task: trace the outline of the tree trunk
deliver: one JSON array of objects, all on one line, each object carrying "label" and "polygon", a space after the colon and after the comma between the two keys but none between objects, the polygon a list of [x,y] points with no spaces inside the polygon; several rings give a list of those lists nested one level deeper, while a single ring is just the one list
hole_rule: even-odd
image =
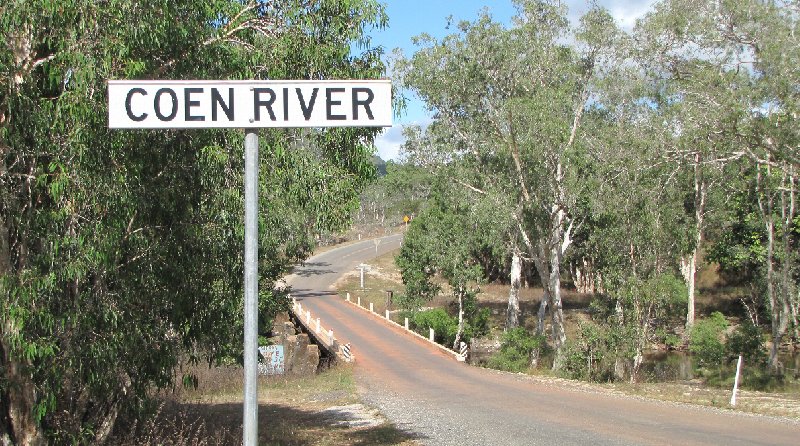
[{"label": "tree trunk", "polygon": [[537,334],[542,334],[544,329],[544,322],[545,310],[549,309],[551,317],[551,333],[555,356],[552,370],[559,370],[563,365],[563,351],[566,341],[562,303],[560,291],[560,267],[562,255],[561,232],[561,226],[559,222],[563,220],[563,211],[555,211],[549,240],[540,240],[538,256],[534,262],[543,285],[543,298],[539,313],[539,323],[537,327]]},{"label": "tree trunk", "polygon": [[798,318],[798,313],[800,312],[798,306],[800,306],[800,297],[796,289],[795,292],[791,294],[792,299],[790,303],[791,312],[792,318],[792,323],[794,334],[794,342],[800,341],[800,326],[798,326],[799,319]]},{"label": "tree trunk", "polygon": [[[36,402],[35,386],[29,372],[30,364],[23,358],[17,358],[13,351],[9,342],[21,336],[20,327],[7,312],[3,309],[5,314],[1,315],[2,329],[0,336],[0,369],[3,373],[0,379],[4,384],[0,389],[0,424],[4,431],[0,440],[16,445],[35,446],[47,444],[41,427],[34,416],[34,409]],[[0,217],[0,277],[8,277],[12,275],[11,250],[10,235],[5,218]],[[3,285],[0,291],[5,294],[1,299],[8,303],[8,291]]]},{"label": "tree trunk", "polygon": [[132,386],[132,382],[128,374],[124,373],[120,378],[121,387],[115,397],[110,404],[106,412],[98,423],[96,423],[97,427],[95,433],[94,444],[98,445],[102,445],[106,443],[112,432],[117,420],[122,407],[123,400],[127,395]]},{"label": "tree trunk", "polygon": [[[545,319],[547,312],[549,299],[549,292],[547,291],[547,287],[542,287],[544,288],[537,316],[536,336],[541,339],[544,335]],[[531,368],[537,368],[540,357],[541,347],[535,347],[531,354]]]},{"label": "tree trunk", "polygon": [[770,216],[767,216],[766,228],[767,232],[767,252],[766,257],[767,279],[767,294],[771,312],[772,344],[769,360],[770,367],[776,372],[779,370],[778,350],[781,340],[780,323],[780,311],[778,306],[774,284],[774,269],[773,265],[774,251],[774,224]]},{"label": "tree trunk", "polygon": [[[545,320],[548,308],[548,304],[550,300],[550,295],[548,287],[544,286],[539,308],[537,315],[537,320],[536,335],[540,336],[544,335],[545,324]],[[550,275],[548,274],[546,277]]]},{"label": "tree trunk", "polygon": [[794,293],[794,281],[792,278],[792,259],[790,258],[791,248],[791,230],[795,215],[795,206],[793,168],[785,166],[783,170],[782,182],[780,190],[781,212],[781,238],[782,258],[780,275],[781,283],[779,296],[780,300],[779,304],[780,306],[778,330],[782,339],[788,331],[789,325],[789,319],[791,312],[791,297]]},{"label": "tree trunk", "polygon": [[[766,274],[767,296],[771,314],[772,346],[770,350],[769,363],[770,367],[774,373],[779,373],[781,366],[778,356],[780,345],[788,323],[785,307],[782,303],[785,292],[781,289],[779,294],[775,288],[774,254],[775,250],[775,227],[774,200],[771,190],[763,184],[760,166],[757,174],[758,202],[767,235]],[[768,182],[771,172],[771,168],[767,163],[766,167]]]},{"label": "tree trunk", "polygon": [[[621,380],[625,378],[625,366],[626,362],[624,357],[625,356],[618,352],[615,359],[614,372],[616,379]],[[625,320],[624,309],[623,304],[620,298],[616,298],[615,313],[616,322],[620,328],[624,328]]]},{"label": "tree trunk", "polygon": [[695,299],[696,269],[698,252],[698,248],[696,246],[692,251],[691,255],[685,260],[681,260],[684,279],[687,286],[687,310],[685,324],[686,329],[685,333],[688,334],[695,321]]},{"label": "tree trunk", "polygon": [[[2,397],[4,409],[8,412],[2,415],[9,424],[7,433],[13,444],[29,446],[45,445],[46,441],[41,427],[34,417],[34,408],[36,404],[36,396],[35,387],[28,370],[30,365],[23,361],[19,361],[12,357],[4,340],[1,350],[4,355],[3,359],[5,372],[3,377],[7,384]],[[4,336],[19,336],[18,327],[8,321],[4,323]]]},{"label": "tree trunk", "polygon": [[512,259],[510,275],[510,288],[507,312],[506,331],[515,328],[519,325],[519,316],[520,312],[519,301],[519,293],[521,285],[521,275],[522,271],[521,260],[521,254],[515,245],[512,254]]},{"label": "tree trunk", "polygon": [[695,244],[690,257],[686,263],[685,267],[684,276],[688,289],[687,298],[686,332],[688,334],[695,321],[695,302],[696,278],[697,264],[700,246],[702,241],[707,192],[707,185],[703,173],[701,165],[701,157],[698,151],[695,158],[694,193],[695,217],[694,240]]},{"label": "tree trunk", "polygon": [[602,293],[601,281],[600,274],[594,270],[594,262],[590,259],[584,257],[580,260],[580,264],[572,264],[569,271],[576,289],[579,293],[589,294]]},{"label": "tree trunk", "polygon": [[463,286],[458,286],[457,296],[459,308],[458,315],[458,326],[457,331],[453,345],[453,350],[458,351],[459,344],[462,338],[464,329],[464,311],[463,304],[464,290]]},{"label": "tree trunk", "polygon": [[563,365],[563,360],[564,348],[566,341],[566,335],[564,327],[564,320],[560,290],[560,246],[551,247],[551,255],[550,260],[551,264],[548,285],[550,296],[550,305],[552,337],[555,351],[553,370],[560,370]]}]

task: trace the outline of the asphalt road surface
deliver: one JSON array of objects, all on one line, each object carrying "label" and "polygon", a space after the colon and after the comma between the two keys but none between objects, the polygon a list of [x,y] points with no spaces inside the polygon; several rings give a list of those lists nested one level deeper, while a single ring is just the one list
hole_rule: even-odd
[{"label": "asphalt road surface", "polygon": [[356,377],[366,401],[379,409],[400,428],[416,435],[421,443],[435,445],[618,445],[663,444],[686,445],[800,445],[800,424],[790,420],[736,413],[732,411],[663,402],[582,390],[578,384],[544,384],[524,376],[468,366],[423,341],[413,337],[344,301],[332,288],[335,281],[361,263],[400,247],[402,235],[383,237],[378,245],[369,240],[341,247],[313,257],[287,281],[294,287],[293,295],[344,343],[350,343],[356,358]]}]

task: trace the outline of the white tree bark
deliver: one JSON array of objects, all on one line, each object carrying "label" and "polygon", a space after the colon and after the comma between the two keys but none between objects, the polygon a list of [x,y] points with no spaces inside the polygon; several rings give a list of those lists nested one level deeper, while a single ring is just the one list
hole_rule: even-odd
[{"label": "white tree bark", "polygon": [[697,264],[700,246],[703,239],[703,235],[705,211],[707,196],[707,184],[703,175],[702,166],[702,159],[699,152],[695,155],[694,166],[694,200],[695,210],[694,247],[685,265],[681,265],[688,291],[686,323],[686,333],[688,334],[695,321],[695,305]]},{"label": "white tree bark", "polygon": [[[783,265],[780,272],[781,277],[777,278],[774,265],[775,255],[775,238],[776,234],[774,200],[771,189],[764,185],[760,167],[757,174],[758,198],[758,203],[767,234],[766,270],[767,296],[771,314],[772,345],[770,349],[769,363],[771,368],[774,372],[779,372],[781,367],[778,355],[783,338],[788,328],[789,307],[788,300],[788,274],[787,265]],[[781,210],[785,225],[787,214],[784,200]],[[771,166],[766,164],[767,179],[771,174]],[[778,291],[775,285],[780,280]]]},{"label": "white tree bark", "polygon": [[510,330],[519,326],[519,317],[520,313],[519,300],[519,293],[521,285],[522,262],[521,254],[515,245],[512,251],[512,259],[510,275],[510,286],[506,324],[506,330]]},{"label": "white tree bark", "polygon": [[459,307],[458,316],[458,326],[457,331],[453,345],[453,350],[458,351],[459,344],[463,336],[464,328],[464,310],[463,306],[464,290],[463,286],[459,286],[457,292],[457,298]]}]

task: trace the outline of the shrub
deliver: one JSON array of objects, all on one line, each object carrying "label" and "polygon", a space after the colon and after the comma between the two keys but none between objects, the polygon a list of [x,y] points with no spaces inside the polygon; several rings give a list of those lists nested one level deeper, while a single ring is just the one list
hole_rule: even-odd
[{"label": "shrub", "polygon": [[468,340],[477,337],[482,337],[488,334],[490,330],[489,324],[491,312],[489,308],[481,308],[483,309],[478,309],[470,316],[465,329],[464,337]]},{"label": "shrub", "polygon": [[519,372],[527,370],[530,365],[531,357],[532,352],[544,345],[544,340],[542,336],[536,336],[529,333],[522,327],[517,327],[504,333],[500,350],[491,357],[488,363],[489,367],[501,370]]},{"label": "shrub", "polygon": [[767,358],[763,335],[760,328],[756,326],[750,321],[746,320],[743,324],[739,325],[728,337],[727,342],[727,352],[729,359],[735,360],[741,354],[745,362],[752,365],[763,365]]},{"label": "shrub", "polygon": [[681,338],[673,333],[669,333],[664,336],[664,342],[666,346],[670,349],[674,349],[680,346],[681,344]]},{"label": "shrub", "polygon": [[689,340],[689,350],[696,357],[698,367],[720,366],[725,356],[726,351],[722,336],[724,331],[729,326],[723,314],[719,312],[713,312],[710,317],[697,321],[691,330]]},{"label": "shrub", "polygon": [[434,309],[418,312],[413,315],[412,320],[414,328],[422,335],[427,337],[430,328],[433,328],[436,342],[446,346],[451,346],[454,341],[458,326],[458,320],[450,315],[442,308],[436,308]]},{"label": "shrub", "polygon": [[568,342],[562,373],[569,378],[594,381],[611,381],[616,379],[615,370],[617,359],[621,358],[628,359],[632,356],[630,341],[634,338],[626,327],[600,325],[593,323],[580,323],[579,331],[574,340]]}]

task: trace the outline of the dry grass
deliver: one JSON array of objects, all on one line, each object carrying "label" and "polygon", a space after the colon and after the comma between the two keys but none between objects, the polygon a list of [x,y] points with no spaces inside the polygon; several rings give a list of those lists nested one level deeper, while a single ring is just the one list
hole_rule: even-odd
[{"label": "dry grass", "polygon": [[[662,382],[660,383],[639,383],[635,384],[623,383],[609,384],[609,386],[626,394],[667,401],[694,404],[705,406],[721,408],[730,408],[731,389],[725,389],[706,386],[699,382],[677,383]],[[736,410],[750,413],[791,418],[800,420],[800,395],[793,393],[775,393],[741,390],[737,394],[737,401]]]},{"label": "dry grass", "polygon": [[[330,369],[315,376],[301,378],[261,377],[259,381],[259,445],[417,445],[413,435],[398,429],[375,411],[360,404],[356,391],[351,368],[342,366]],[[160,404],[152,421],[130,423],[112,444],[120,445],[172,445],[179,446],[242,445],[241,427],[242,423],[242,371],[240,367],[209,367],[197,366],[186,370],[198,376],[199,386],[195,389],[182,389],[160,396]]]},{"label": "dry grass", "polygon": [[[361,305],[368,309],[371,302],[376,313],[383,315],[387,307],[387,290],[393,290],[395,297],[404,292],[405,288],[398,270],[394,263],[394,258],[399,252],[399,248],[374,259],[368,263],[370,268],[365,274],[365,288],[360,288],[360,273],[356,271],[349,272],[336,282],[335,287],[343,299],[349,291],[352,302],[357,302],[359,297],[361,298]],[[396,305],[392,305],[389,310],[397,310]]]}]

